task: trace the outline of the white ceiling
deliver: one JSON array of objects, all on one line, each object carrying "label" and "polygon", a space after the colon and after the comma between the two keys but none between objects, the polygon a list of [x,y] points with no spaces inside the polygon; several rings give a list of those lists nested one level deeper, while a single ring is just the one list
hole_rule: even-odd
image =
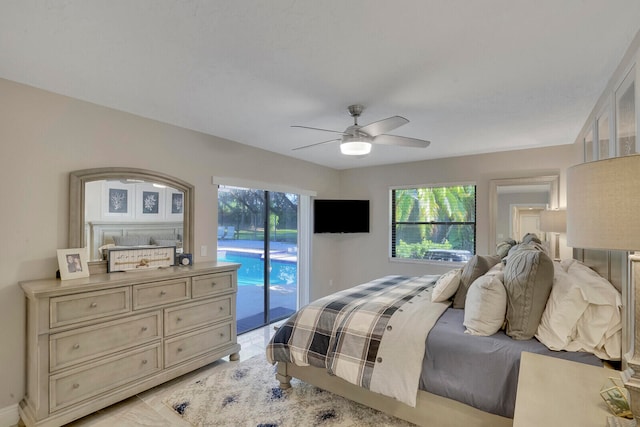
[{"label": "white ceiling", "polygon": [[[505,150],[572,143],[610,77],[640,27],[640,0],[393,0],[207,0],[2,0],[0,7],[0,77],[327,166],[340,169]],[[398,114],[412,121],[390,133],[433,141],[427,149],[375,146],[371,155],[358,159],[341,156],[337,142],[295,152],[290,149],[331,138],[332,134],[289,127],[293,124],[341,130],[353,123],[345,108],[354,102],[366,105],[360,125]]]}]

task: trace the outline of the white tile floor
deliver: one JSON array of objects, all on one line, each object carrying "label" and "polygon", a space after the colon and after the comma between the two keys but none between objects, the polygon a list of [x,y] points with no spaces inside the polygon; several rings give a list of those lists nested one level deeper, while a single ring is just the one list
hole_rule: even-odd
[{"label": "white tile floor", "polygon": [[[89,426],[96,427],[138,427],[142,426],[157,427],[165,426],[190,427],[190,424],[184,421],[162,402],[164,398],[176,390],[183,387],[197,379],[206,377],[224,364],[229,363],[228,357],[163,384],[85,417],[68,424],[67,427],[85,427]],[[275,331],[273,324],[241,335],[237,338],[242,347],[240,352],[241,360],[245,360],[255,355],[264,353],[267,344]]]}]

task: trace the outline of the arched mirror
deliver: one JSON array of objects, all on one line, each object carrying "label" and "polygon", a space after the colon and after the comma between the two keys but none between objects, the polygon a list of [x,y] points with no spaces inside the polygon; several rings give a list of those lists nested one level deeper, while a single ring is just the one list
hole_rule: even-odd
[{"label": "arched mirror", "polygon": [[192,253],[193,239],[193,218],[194,186],[177,178],[159,172],[133,168],[108,167],[82,170],[70,172],[69,202],[69,247],[88,247],[91,273],[106,272],[105,249],[115,246],[134,246],[150,244],[175,245],[178,252]]},{"label": "arched mirror", "polygon": [[544,242],[547,238],[547,234],[539,231],[539,213],[546,209],[558,209],[559,198],[558,187],[560,178],[556,175],[523,178],[501,179],[490,180],[490,201],[489,246],[490,252],[495,251],[496,243],[511,237],[518,241],[528,232],[536,232]]}]

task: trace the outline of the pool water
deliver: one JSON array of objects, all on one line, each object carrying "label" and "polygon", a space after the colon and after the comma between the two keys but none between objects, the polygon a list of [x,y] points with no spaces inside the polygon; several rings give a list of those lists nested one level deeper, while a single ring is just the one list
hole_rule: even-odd
[{"label": "pool water", "polygon": [[[264,325],[265,299],[263,270],[264,272],[264,263],[261,254],[235,252],[227,250],[223,257],[221,253],[218,257],[218,261],[232,262],[241,264],[238,273],[238,288],[236,309],[237,313],[237,332],[241,333]],[[287,317],[297,310],[297,263],[293,261],[272,260],[271,265],[269,291],[269,309],[271,321]]]},{"label": "pool water", "polygon": [[[259,254],[250,254],[238,253],[227,251],[224,256],[219,257],[218,260],[228,262],[240,263],[241,265],[238,271],[238,286],[255,286],[264,284],[264,261]],[[290,261],[275,260],[271,259],[271,269],[269,277],[270,285],[295,285],[297,282],[297,263]]]}]

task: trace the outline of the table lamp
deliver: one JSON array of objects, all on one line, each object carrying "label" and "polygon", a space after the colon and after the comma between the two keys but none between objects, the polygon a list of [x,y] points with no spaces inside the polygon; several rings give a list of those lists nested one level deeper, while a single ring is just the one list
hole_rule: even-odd
[{"label": "table lamp", "polygon": [[566,210],[546,210],[540,212],[540,223],[539,227],[540,231],[555,233],[555,258],[560,259],[560,248],[559,241],[560,233],[566,232],[567,225],[566,214]]},{"label": "table lamp", "polygon": [[[568,168],[567,177],[567,244],[575,248],[632,251],[640,250],[640,154],[585,163]],[[636,293],[640,291],[640,253],[631,253],[629,257],[632,269],[628,284],[633,287],[628,293],[627,310],[633,310],[634,324],[629,325],[629,332],[633,339],[628,353],[622,356],[635,373],[625,384],[631,395],[631,406],[636,420],[640,420],[640,339],[635,323],[640,321],[640,309],[636,303]]]}]

